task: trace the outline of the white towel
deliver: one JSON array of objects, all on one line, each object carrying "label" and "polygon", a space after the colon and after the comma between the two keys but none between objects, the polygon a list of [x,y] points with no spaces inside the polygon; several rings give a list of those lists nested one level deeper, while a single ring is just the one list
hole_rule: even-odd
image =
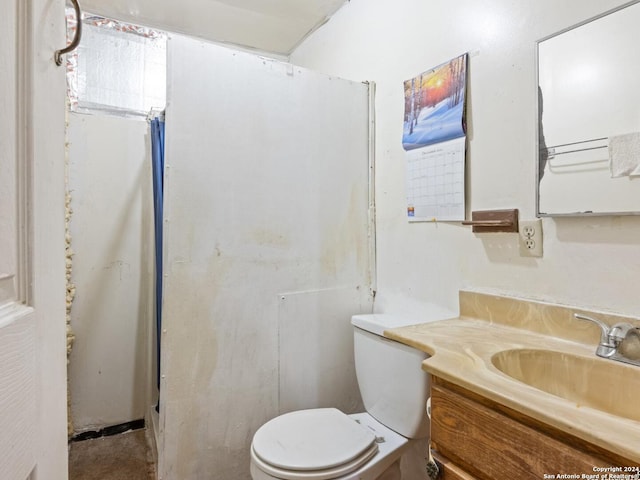
[{"label": "white towel", "polygon": [[609,137],[609,151],[611,178],[636,175],[640,175],[640,132],[633,133]]}]

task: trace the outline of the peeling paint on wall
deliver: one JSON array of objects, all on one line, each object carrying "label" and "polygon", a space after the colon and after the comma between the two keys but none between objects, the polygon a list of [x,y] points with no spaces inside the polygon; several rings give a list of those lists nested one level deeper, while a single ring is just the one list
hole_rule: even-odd
[{"label": "peeling paint on wall", "polygon": [[[66,288],[66,335],[67,357],[67,366],[70,362],[70,357],[75,337],[71,325],[71,311],[76,288],[72,281],[72,266],[74,253],[71,244],[71,236],[69,226],[72,214],[71,199],[72,201],[69,185],[69,158],[68,125],[68,108],[66,111],[66,123],[65,134],[67,137],[65,144],[65,253],[66,259],[65,266]],[[69,439],[73,434],[73,419],[71,413],[71,398],[69,384],[69,375],[67,375],[67,417],[68,421],[67,428],[67,432]]]}]

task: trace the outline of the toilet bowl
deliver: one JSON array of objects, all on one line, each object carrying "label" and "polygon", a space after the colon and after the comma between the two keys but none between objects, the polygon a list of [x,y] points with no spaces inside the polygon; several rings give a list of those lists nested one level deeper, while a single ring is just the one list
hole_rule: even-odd
[{"label": "toilet bowl", "polygon": [[253,480],[401,480],[399,464],[401,457],[413,439],[423,439],[429,436],[429,422],[426,412],[426,404],[429,394],[429,377],[421,368],[421,363],[426,357],[425,353],[383,337],[383,330],[418,323],[422,321],[389,315],[357,315],[352,318],[356,375],[366,412],[348,415],[335,408],[322,408],[285,413],[267,422],[256,431],[251,446],[250,474]]}]

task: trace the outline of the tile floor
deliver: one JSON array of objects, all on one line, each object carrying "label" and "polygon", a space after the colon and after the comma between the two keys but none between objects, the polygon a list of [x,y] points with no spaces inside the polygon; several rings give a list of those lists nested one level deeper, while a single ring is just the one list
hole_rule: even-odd
[{"label": "tile floor", "polygon": [[146,442],[144,428],[111,436],[74,442],[71,443],[69,455],[69,480],[155,480],[155,471],[150,450]]}]

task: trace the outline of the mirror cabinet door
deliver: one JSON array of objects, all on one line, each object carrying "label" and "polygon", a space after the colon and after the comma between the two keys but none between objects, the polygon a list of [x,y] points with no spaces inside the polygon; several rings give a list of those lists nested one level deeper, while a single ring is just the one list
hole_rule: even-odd
[{"label": "mirror cabinet door", "polygon": [[640,4],[636,1],[542,40],[537,43],[538,77],[538,215],[591,215],[640,213]]}]

